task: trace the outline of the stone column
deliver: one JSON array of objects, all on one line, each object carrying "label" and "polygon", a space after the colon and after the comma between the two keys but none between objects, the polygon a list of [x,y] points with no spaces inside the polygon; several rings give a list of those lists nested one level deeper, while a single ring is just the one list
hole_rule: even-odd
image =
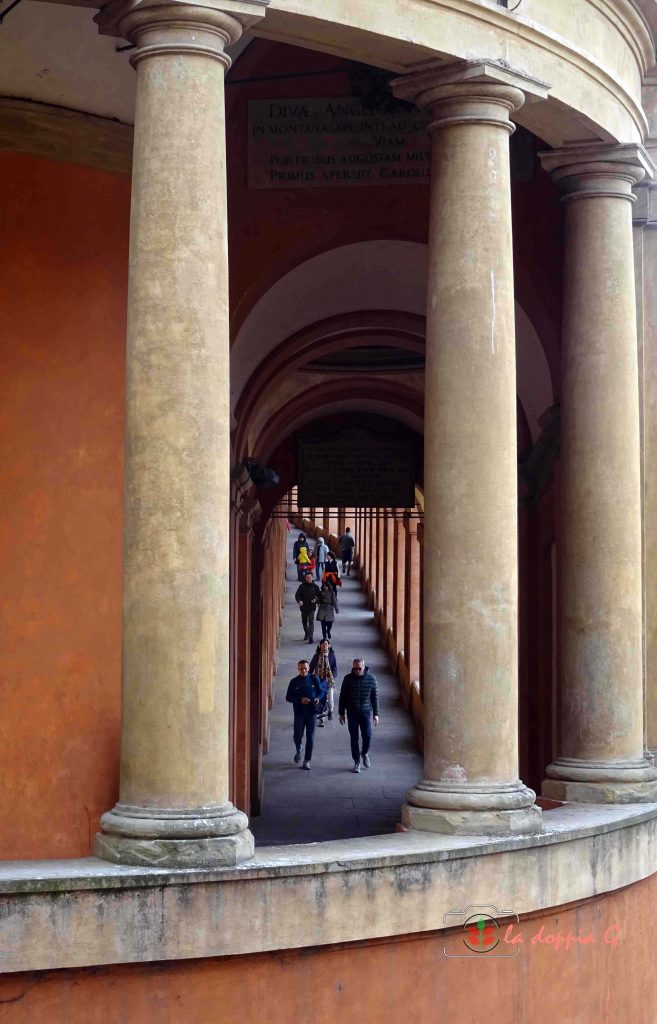
[{"label": "stone column", "polygon": [[394,533],[395,521],[393,509],[384,509],[384,554],[383,587],[382,597],[383,605],[382,620],[384,645],[388,650],[389,638],[392,629],[393,615],[394,561]]},{"label": "stone column", "polygon": [[377,622],[381,622],[381,616],[383,613],[384,571],[385,549],[384,538],[385,514],[385,509],[377,509],[377,517],[375,526],[377,538],[377,564],[375,568],[375,613],[377,617]]},{"label": "stone column", "polygon": [[258,501],[252,497],[242,501],[238,510],[238,531],[236,560],[237,570],[235,582],[236,590],[236,604],[233,628],[237,636],[235,671],[235,697],[233,706],[235,742],[234,750],[235,762],[233,769],[233,798],[237,806],[246,811],[250,804],[250,770],[249,761],[250,739],[251,661],[251,605],[253,530],[254,523],[260,518],[261,509]]},{"label": "stone column", "polygon": [[[424,602],[425,588],[424,584],[425,572],[424,545],[424,527],[422,522],[419,522],[417,531],[419,554],[418,566],[419,572],[419,594],[418,598],[419,604],[419,617],[421,625],[424,621]],[[419,685],[420,696],[424,702],[424,629],[420,628],[419,632],[418,645]]]},{"label": "stone column", "polygon": [[[633,209],[635,272],[637,307],[637,341],[641,435],[642,534],[643,540],[644,693],[644,728],[645,752],[648,757],[657,757],[657,531],[653,525],[657,520],[657,183],[643,180],[634,190],[637,201]],[[654,149],[650,155],[655,160]]]},{"label": "stone column", "polygon": [[404,518],[405,545],[404,550],[405,567],[404,572],[404,607],[403,618],[404,628],[403,641],[404,663],[404,679],[402,680],[406,697],[410,694],[410,689],[413,682],[419,679],[420,674],[419,657],[419,634],[422,627],[419,602],[419,568],[420,550],[417,538],[418,520],[408,515]]},{"label": "stone column", "polygon": [[407,795],[401,818],[409,827],[441,832],[476,833],[519,833],[541,830],[541,814],[532,791],[518,779],[517,488],[515,337],[509,153],[510,115],[522,105],[527,91],[544,98],[546,87],[495,63],[472,61],[415,73],[396,81],[394,93],[428,108],[432,141],[431,205],[425,386],[424,538],[432,557],[426,559],[424,594],[424,777]]},{"label": "stone column", "polygon": [[376,612],[377,608],[378,594],[379,559],[380,555],[379,536],[379,512],[378,508],[371,508],[371,544],[372,548],[371,561],[370,588],[369,600],[371,608]]},{"label": "stone column", "polygon": [[558,578],[560,693],[559,756],[548,768],[543,792],[552,798],[590,802],[654,801],[657,796],[657,771],[644,757],[643,716],[640,461],[636,310],[631,207],[633,186],[651,165],[640,146],[595,143],[543,153],[543,164],[565,191],[565,244],[562,342],[563,360]]},{"label": "stone column", "polygon": [[403,649],[404,641],[404,605],[405,583],[405,536],[403,528],[403,520],[398,511],[395,511],[394,524],[393,588],[392,621],[392,632],[389,649],[390,658],[393,669],[397,669],[399,652]]},{"label": "stone column", "polygon": [[[93,848],[96,855],[119,863],[203,866],[236,864],[254,852],[247,817],[229,802],[229,499],[230,495],[228,277],[223,78],[229,61],[223,49],[242,34],[244,3],[225,2],[198,7],[178,2],[146,6],[133,2],[111,4],[98,17],[101,31],[123,36],[136,45],[130,59],[137,72],[130,243],[127,357],[121,762],[119,803],[103,817]],[[253,14],[264,13],[264,5],[251,4]]]}]

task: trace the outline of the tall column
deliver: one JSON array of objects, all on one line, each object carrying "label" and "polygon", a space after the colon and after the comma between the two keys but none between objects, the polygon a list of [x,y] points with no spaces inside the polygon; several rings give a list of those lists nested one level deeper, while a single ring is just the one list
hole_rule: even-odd
[{"label": "tall column", "polygon": [[385,510],[379,507],[376,514],[377,559],[376,572],[376,599],[375,608],[380,616],[383,612],[384,602],[385,570]]},{"label": "tall column", "polygon": [[405,583],[403,620],[404,624],[404,635],[403,639],[405,687],[408,694],[413,681],[419,680],[420,673],[419,658],[419,635],[422,627],[418,597],[420,551],[417,536],[418,520],[407,515],[404,519],[405,542],[404,547],[404,579]]},{"label": "tall column", "polygon": [[373,509],[369,506],[366,510],[366,527],[367,547],[366,570],[366,575],[365,579],[366,585],[366,591],[368,599],[372,588],[373,562]]},{"label": "tall column", "polygon": [[405,536],[403,528],[403,520],[400,516],[399,511],[395,509],[394,526],[393,584],[392,619],[392,633],[389,650],[392,665],[395,670],[397,666],[399,652],[403,649],[404,641],[404,605],[405,583]]},{"label": "tall column", "polygon": [[589,802],[654,801],[657,797],[657,771],[644,757],[643,716],[640,455],[636,312],[631,207],[633,186],[651,165],[641,146],[595,144],[544,153],[543,164],[565,191],[565,244],[562,343],[562,414],[558,551],[559,661],[561,670],[559,756],[547,769],[544,794],[560,799]]},{"label": "tall column", "polygon": [[[637,201],[633,209],[635,270],[637,305],[637,348],[639,359],[639,403],[641,420],[643,575],[645,740],[649,756],[657,757],[657,531],[654,526],[657,521],[657,183],[645,180],[634,189]],[[654,148],[650,154],[654,162],[656,156]]]},{"label": "tall column", "polygon": [[394,579],[394,529],[395,521],[393,509],[384,509],[384,558],[382,603],[383,601],[382,619],[385,630],[384,637],[384,642],[387,650],[388,644],[388,638],[392,628],[392,614]]},{"label": "tall column", "polygon": [[[424,528],[422,523],[419,523],[417,532],[419,552],[419,576],[418,599],[420,615],[420,620],[421,628],[424,621],[424,602],[425,588],[424,583],[425,569],[424,546]],[[424,701],[424,629],[420,628],[419,632],[418,643],[419,685],[420,696]]]},{"label": "tall column", "polygon": [[250,595],[253,536],[253,523],[260,515],[259,503],[254,499],[249,499],[240,509],[237,559],[238,575],[236,581],[237,594],[234,629],[238,633],[235,670],[235,681],[234,726],[235,734],[233,776],[233,792],[236,805],[246,811],[250,802],[250,775],[249,768],[251,679],[250,668],[251,626],[251,599]]},{"label": "tall column", "polygon": [[94,848],[96,855],[119,863],[196,866],[234,864],[254,852],[247,817],[229,802],[229,499],[230,491],[228,277],[223,79],[228,60],[223,48],[239,38],[245,18],[226,12],[246,8],[231,1],[199,7],[177,2],[142,7],[133,2],[111,5],[97,17],[102,31],[125,37],[136,46],[130,58],[137,74],[130,241],[127,355],[121,760],[119,803],[102,817]]},{"label": "tall column", "polygon": [[376,587],[377,565],[377,510],[372,507],[369,510],[369,529],[370,549],[368,578],[369,582],[368,591],[368,599],[372,607],[374,606]]},{"label": "tall column", "polygon": [[540,830],[542,818],[533,794],[518,778],[517,707],[518,673],[517,634],[517,490],[515,342],[509,152],[510,114],[522,105],[526,90],[544,98],[546,87],[495,63],[471,61],[411,74],[395,83],[395,94],[429,109],[432,153],[425,392],[424,530],[431,557],[426,560],[424,595],[424,778],[408,792],[401,819],[412,828],[458,833],[516,833]]}]

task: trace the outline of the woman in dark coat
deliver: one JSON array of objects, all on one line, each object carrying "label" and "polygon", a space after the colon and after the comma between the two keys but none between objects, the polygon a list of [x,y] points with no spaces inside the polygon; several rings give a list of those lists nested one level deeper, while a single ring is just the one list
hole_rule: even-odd
[{"label": "woman in dark coat", "polygon": [[323,580],[318,601],[317,621],[321,623],[323,639],[330,639],[332,626],[334,621],[335,615],[339,613],[337,595],[333,588],[328,580]]}]

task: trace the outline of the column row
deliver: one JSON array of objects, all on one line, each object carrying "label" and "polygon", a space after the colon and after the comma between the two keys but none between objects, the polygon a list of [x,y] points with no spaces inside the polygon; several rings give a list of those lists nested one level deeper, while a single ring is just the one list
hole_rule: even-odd
[{"label": "column row", "polygon": [[[230,803],[228,726],[230,417],[223,75],[228,61],[224,51],[264,9],[267,0],[250,0],[248,17],[240,4],[227,2],[200,8],[182,3],[108,9],[104,28],[135,43],[131,60],[137,71],[129,278],[121,783],[119,803],[103,817],[95,849],[100,856],[129,863],[232,864],[252,854],[247,818]],[[404,590],[388,576],[403,555],[399,527],[367,514],[359,523],[362,571],[384,619],[403,624],[404,660],[411,682],[422,677],[425,714],[425,775],[408,794],[402,817],[410,827],[439,831],[520,833],[541,827],[534,795],[517,776],[517,533],[515,339],[509,156],[510,118],[529,93],[544,99],[545,87],[498,64],[473,61],[423,70],[396,81],[395,93],[429,110],[432,153],[426,368],[424,540],[427,552],[423,589],[416,589],[423,563],[411,520],[404,521]],[[547,153],[543,164],[565,190],[563,486],[559,540],[560,757],[548,769],[546,792],[569,800],[654,800],[657,772],[643,757],[639,433],[631,214],[632,187],[650,166],[640,147],[591,145]],[[341,524],[337,510],[321,510],[329,535],[339,536]],[[418,614],[423,605],[424,667],[420,673]]]},{"label": "column row", "polygon": [[[402,819],[411,827],[440,831],[525,832],[541,827],[533,793],[517,778],[517,540],[515,338],[508,136],[514,129],[509,119],[535,85],[506,68],[472,63],[417,73],[396,81],[395,94],[429,109],[432,157],[425,389],[425,534],[432,557],[427,561],[424,594],[425,775],[407,797]],[[592,144],[544,153],[543,164],[564,191],[566,233],[564,262],[562,488],[558,541],[558,654],[561,673],[559,757],[547,770],[544,794],[562,799],[592,801],[652,801],[657,793],[657,772],[643,754],[641,591],[641,535],[637,350],[631,216],[632,187],[649,168],[641,147]]]}]

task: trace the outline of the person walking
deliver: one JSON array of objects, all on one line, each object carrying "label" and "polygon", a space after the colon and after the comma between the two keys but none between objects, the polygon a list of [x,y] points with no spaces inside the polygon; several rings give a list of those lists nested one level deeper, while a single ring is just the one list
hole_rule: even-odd
[{"label": "person walking", "polygon": [[[318,676],[310,672],[309,662],[303,658],[297,665],[298,673],[289,683],[285,701],[292,703],[294,712],[293,739],[295,747],[294,763],[299,764],[303,756],[302,769],[310,770],[314,744],[317,711],[324,692],[324,687]],[[305,746],[302,755],[302,746],[305,734]]]},{"label": "person walking", "polygon": [[295,563],[298,557],[299,551],[302,546],[307,546],[307,540],[305,534],[301,532],[298,536],[298,539],[294,542],[293,549],[293,556]]},{"label": "person walking", "polygon": [[320,596],[320,589],[313,581],[313,576],[311,571],[307,571],[295,594],[295,599],[300,609],[301,613],[302,624],[304,629],[304,640],[309,643],[313,642],[315,612],[317,608]]},{"label": "person walking", "polygon": [[329,551],[325,566],[325,570],[322,577],[322,583],[327,579],[335,593],[337,593],[337,588],[343,586],[339,576],[339,571],[337,561],[334,553]]},{"label": "person walking", "polygon": [[[329,639],[325,638],[320,641],[310,663],[310,671],[317,675],[326,689],[327,695],[327,716],[329,721],[333,720],[334,704],[335,681],[338,671],[337,660]],[[317,726],[324,727],[324,714],[320,713],[317,719]]]},{"label": "person walking", "polygon": [[369,671],[362,658],[355,658],[353,662],[351,672],[344,677],[341,688],[338,707],[340,724],[344,726],[346,713],[351,743],[351,751],[354,763],[352,770],[355,774],[360,772],[361,756],[364,769],[370,768],[369,752],[372,734],[372,714],[375,727],[379,725],[379,707],[376,677]]},{"label": "person walking", "polygon": [[346,527],[345,533],[339,539],[339,545],[342,564],[342,570],[343,574],[350,575],[351,567],[353,560],[355,545],[355,540],[349,527]]},{"label": "person walking", "polygon": [[316,574],[316,578],[319,582],[322,578],[325,570],[326,562],[329,552],[328,546],[325,542],[323,537],[319,537],[316,543],[314,551]]},{"label": "person walking", "polygon": [[310,571],[312,576],[315,566],[315,560],[308,545],[301,545],[296,559],[297,563],[298,577],[299,581],[303,580],[307,571]]},{"label": "person walking", "polygon": [[322,637],[330,640],[332,627],[335,617],[339,612],[338,602],[336,593],[328,580],[325,580],[321,586],[318,602],[317,621],[321,623],[322,633]]},{"label": "person walking", "polygon": [[306,536],[302,531],[298,536],[298,537],[293,546],[293,557],[295,564],[297,567],[297,573],[299,581],[303,578],[303,574],[305,571],[305,567],[301,566],[299,562],[299,555],[302,548],[306,548],[308,543]]}]

